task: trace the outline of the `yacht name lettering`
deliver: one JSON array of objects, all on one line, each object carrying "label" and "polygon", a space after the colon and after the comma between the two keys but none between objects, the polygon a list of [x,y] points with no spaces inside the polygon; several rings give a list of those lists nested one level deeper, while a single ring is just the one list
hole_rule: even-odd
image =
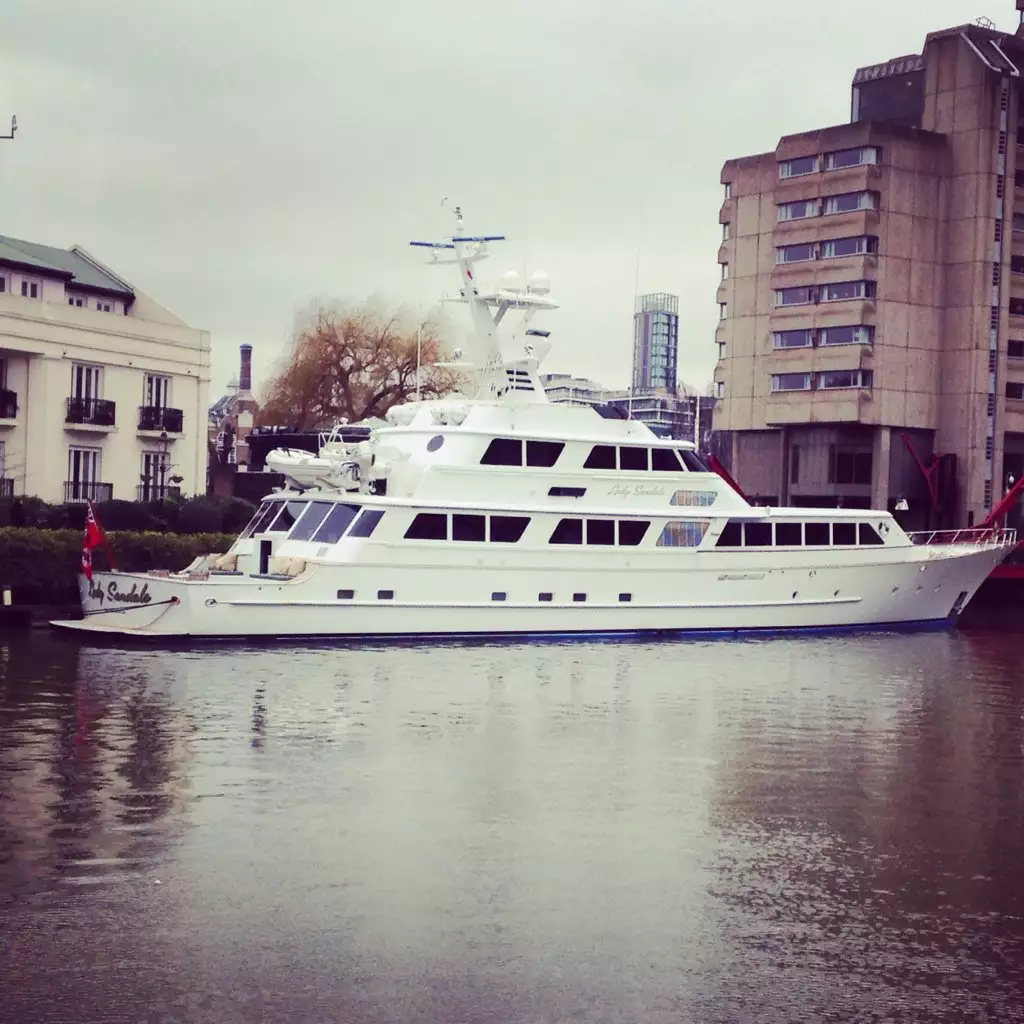
[{"label": "yacht name lettering", "polygon": [[638,484],[632,485],[614,484],[607,493],[609,497],[653,497],[664,496],[666,492],[664,485],[650,485]]},{"label": "yacht name lettering", "polygon": [[110,581],[105,588],[98,582],[90,582],[89,591],[90,598],[95,600],[101,605],[106,600],[117,603],[146,605],[150,603],[152,599],[148,587],[148,583],[144,583],[140,591],[138,584],[134,583],[129,591],[118,590],[117,581]]}]

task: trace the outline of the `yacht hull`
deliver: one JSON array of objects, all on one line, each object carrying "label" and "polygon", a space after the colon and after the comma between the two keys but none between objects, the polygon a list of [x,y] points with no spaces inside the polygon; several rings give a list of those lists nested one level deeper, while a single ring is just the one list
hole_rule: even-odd
[{"label": "yacht hull", "polygon": [[[900,559],[861,564],[808,564],[769,568],[707,554],[685,569],[595,568],[570,572],[527,565],[437,567],[425,565],[318,565],[299,578],[278,581],[248,577],[193,579],[125,573],[95,573],[92,582],[80,578],[84,619],[54,622],[55,626],[83,633],[154,638],[285,638],[704,633],[922,627],[952,624],[1005,552],[1004,548],[961,545],[898,548]],[[394,589],[377,593],[381,579]]]}]

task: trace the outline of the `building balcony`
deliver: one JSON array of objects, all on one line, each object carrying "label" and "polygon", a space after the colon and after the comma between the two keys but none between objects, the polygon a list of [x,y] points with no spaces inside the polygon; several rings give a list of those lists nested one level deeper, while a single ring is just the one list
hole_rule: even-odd
[{"label": "building balcony", "polygon": [[14,481],[12,478],[0,477],[0,498],[10,498],[14,496]]},{"label": "building balcony", "polygon": [[164,485],[149,483],[144,483],[137,486],[137,501],[144,502],[162,501],[180,498],[181,494],[181,487],[174,485]]},{"label": "building balcony", "polygon": [[115,402],[102,399],[70,397],[67,401],[65,423],[66,429],[106,432],[115,427]]},{"label": "building balcony", "polygon": [[66,481],[64,487],[64,503],[83,503],[87,501],[102,502],[112,500],[113,484],[91,481]]},{"label": "building balcony", "polygon": [[156,406],[139,406],[138,433],[143,434],[181,434],[183,429],[183,411],[179,409]]},{"label": "building balcony", "polygon": [[0,389],[0,425],[13,425],[13,422],[16,418],[18,410],[17,393],[13,391],[4,389]]}]

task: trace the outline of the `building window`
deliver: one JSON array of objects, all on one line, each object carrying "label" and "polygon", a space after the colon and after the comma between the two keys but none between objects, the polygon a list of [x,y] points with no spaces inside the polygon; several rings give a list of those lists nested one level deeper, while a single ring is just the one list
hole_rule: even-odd
[{"label": "building window", "polygon": [[850,325],[844,326],[821,328],[818,333],[818,345],[823,346],[828,346],[852,344],[873,344],[874,328],[866,325]]},{"label": "building window", "polygon": [[819,170],[818,155],[812,155],[779,162],[779,179],[785,179],[815,173]]},{"label": "building window", "polygon": [[720,264],[721,268],[721,280],[724,281],[728,279],[729,273],[729,264],[727,263]]},{"label": "building window", "polygon": [[169,404],[169,391],[171,378],[167,376],[154,374],[145,374],[143,404],[151,408],[166,409]]},{"label": "building window", "polygon": [[813,331],[808,329],[773,332],[773,348],[778,349],[783,349],[811,347],[813,342]]},{"label": "building window", "polygon": [[881,161],[881,150],[876,147],[862,147],[825,153],[824,166],[826,170],[832,170],[861,165],[878,165]]},{"label": "building window", "polygon": [[829,259],[877,252],[878,240],[876,236],[854,236],[852,237],[826,240],[821,244],[821,258]]},{"label": "building window", "polygon": [[719,305],[719,314],[720,320],[725,320],[728,315],[728,303],[722,301]]},{"label": "building window", "polygon": [[1006,382],[1006,397],[1009,399],[1020,400],[1024,400],[1024,382]]},{"label": "building window", "polygon": [[811,390],[811,375],[807,373],[784,373],[772,375],[771,381],[772,392],[800,391]]},{"label": "building window", "polygon": [[778,204],[777,220],[782,222],[815,217],[819,214],[819,201],[815,199]]},{"label": "building window", "polygon": [[656,544],[660,547],[685,547],[690,548],[699,546],[703,539],[709,526],[709,521],[670,521],[665,524]]},{"label": "building window", "polygon": [[68,304],[74,307],[83,308],[81,307],[85,306],[86,300],[81,297],[69,296],[68,299]]},{"label": "building window", "polygon": [[817,374],[816,385],[820,389],[872,388],[873,384],[873,371],[856,369],[858,370],[844,370],[824,371]]},{"label": "building window", "polygon": [[72,398],[80,402],[98,398],[100,395],[101,367],[84,364],[73,364],[72,369]]},{"label": "building window", "polygon": [[107,312],[112,312],[112,307],[109,301],[101,301],[97,301],[96,307],[98,311]]},{"label": "building window", "polygon": [[776,307],[810,304],[815,302],[815,289],[811,287],[795,287],[775,290],[775,303]]},{"label": "building window", "polygon": [[713,381],[712,386],[715,398],[719,400],[724,399],[725,395],[725,381]]},{"label": "building window", "polygon": [[71,447],[69,451],[67,499],[74,501],[97,500],[99,496],[96,485],[100,482],[101,449]]},{"label": "building window", "polygon": [[1007,354],[1009,358],[1024,359],[1024,341],[1018,340],[1009,340],[1008,345]]},{"label": "building window", "polygon": [[837,214],[878,208],[878,194],[871,191],[856,192],[841,194],[825,197],[824,202],[824,211],[825,215]]},{"label": "building window", "polygon": [[799,446],[793,445],[790,451],[790,481],[793,485],[799,483],[800,451]]},{"label": "building window", "polygon": [[20,288],[22,297],[37,298],[40,296],[40,286],[38,282],[22,279]]},{"label": "building window", "polygon": [[732,196],[732,182],[724,182],[724,199],[729,200]]},{"label": "building window", "polygon": [[874,298],[876,289],[875,281],[858,281],[833,283],[820,286],[819,293],[819,301],[825,302],[867,298]]},{"label": "building window", "polygon": [[1020,299],[1010,298],[1008,305],[1008,311],[1011,316],[1024,316],[1024,299]]},{"label": "building window", "polygon": [[8,292],[8,285],[7,278],[4,274],[0,274],[0,294]]},{"label": "building window", "polygon": [[861,451],[847,450],[831,445],[829,451],[829,460],[828,483],[836,484],[870,485],[872,481],[872,453],[868,451]]},{"label": "building window", "polygon": [[777,247],[776,252],[776,264],[783,264],[810,261],[817,259],[817,246],[813,243],[806,243]]},{"label": "building window", "polygon": [[722,241],[724,242],[729,240],[731,227],[730,222],[722,222]]}]

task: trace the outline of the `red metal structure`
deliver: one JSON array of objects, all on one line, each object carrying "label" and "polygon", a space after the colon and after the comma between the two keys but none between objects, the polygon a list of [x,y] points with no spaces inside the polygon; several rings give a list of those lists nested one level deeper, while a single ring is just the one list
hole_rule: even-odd
[{"label": "red metal structure", "polygon": [[748,501],[747,497],[732,476],[712,453],[706,459],[708,466],[734,489],[738,495],[746,501]]}]

